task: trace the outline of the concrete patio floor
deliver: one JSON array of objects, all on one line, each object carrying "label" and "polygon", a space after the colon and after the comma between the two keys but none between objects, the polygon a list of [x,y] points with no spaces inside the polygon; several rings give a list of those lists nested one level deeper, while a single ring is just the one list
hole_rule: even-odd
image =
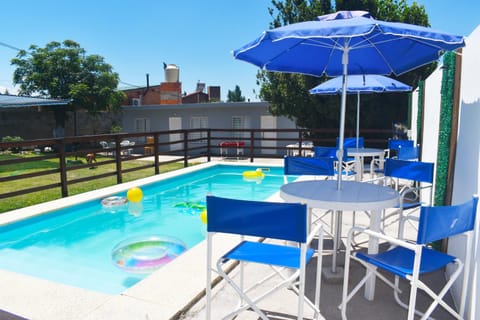
[{"label": "concrete patio floor", "polygon": [[[362,288],[348,305],[347,315],[349,319],[389,320],[406,319],[407,315],[406,310],[397,305],[394,299],[392,290],[377,279],[376,286],[375,301],[368,301],[363,296]],[[291,290],[284,289],[279,291],[259,304],[260,308],[273,320],[285,320],[296,319],[297,297]],[[321,314],[320,319],[334,320],[342,318],[338,306],[341,302],[342,288],[343,281],[335,283],[326,281],[322,278],[321,289],[320,306]],[[223,281],[214,290],[214,297],[212,307],[212,319],[220,319],[236,307],[238,300],[236,293],[230,286]],[[196,320],[205,319],[205,298],[204,297],[179,319],[186,320]],[[313,301],[314,295],[315,271],[316,261],[312,261],[307,269],[307,278],[306,295]],[[435,272],[422,279],[436,289],[445,283],[443,272]],[[364,269],[357,263],[353,263],[350,270],[351,274],[350,288],[364,275]],[[247,274],[254,279],[259,279],[267,271],[256,266],[248,265],[246,269]],[[425,310],[430,301],[423,292],[419,292],[419,296],[417,300],[417,309]],[[239,315],[236,319],[255,320],[260,318],[253,311],[247,310]],[[438,320],[453,318],[441,308],[437,308],[432,316]],[[403,282],[402,287],[403,291],[402,296],[404,302],[408,301],[409,289],[408,283]],[[313,314],[310,308],[305,305],[305,319],[312,319]],[[324,265],[331,265],[330,255],[324,255]],[[452,306],[452,300],[449,295],[445,300]]]}]

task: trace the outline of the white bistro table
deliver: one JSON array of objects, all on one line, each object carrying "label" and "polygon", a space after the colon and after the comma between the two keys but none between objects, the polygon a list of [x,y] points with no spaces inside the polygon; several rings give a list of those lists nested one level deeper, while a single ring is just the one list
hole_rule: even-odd
[{"label": "white bistro table", "polygon": [[[336,255],[341,235],[341,223],[342,211],[370,211],[370,228],[377,231],[381,228],[381,214],[383,209],[395,207],[399,204],[399,196],[398,192],[390,188],[375,184],[352,181],[342,181],[342,186],[341,190],[337,190],[337,180],[310,180],[289,183],[282,186],[280,190],[280,194],[281,198],[288,202],[298,202],[305,203],[310,209],[317,208],[335,211],[334,244],[334,250],[332,258],[332,272],[337,272],[336,267]],[[365,293],[365,297],[373,301],[375,283],[375,279],[373,276],[370,281],[366,284]],[[370,237],[368,247],[368,252],[372,254],[378,253],[378,239]]]},{"label": "white bistro table", "polygon": [[363,161],[365,157],[377,157],[383,159],[385,151],[383,149],[371,148],[347,148],[347,156],[354,157],[355,165],[355,169],[356,173],[355,178],[356,181],[362,181],[363,177]]}]

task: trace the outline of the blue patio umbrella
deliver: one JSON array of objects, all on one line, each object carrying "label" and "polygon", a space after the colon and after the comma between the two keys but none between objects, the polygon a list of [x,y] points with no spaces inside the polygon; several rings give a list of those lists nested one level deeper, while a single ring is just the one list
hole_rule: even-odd
[{"label": "blue patio umbrella", "polygon": [[[317,76],[343,76],[339,133],[340,141],[338,153],[339,160],[343,157],[343,148],[347,79],[347,74],[402,74],[438,59],[445,50],[452,51],[465,46],[463,37],[436,31],[430,28],[402,23],[389,22],[373,19],[367,11],[340,11],[335,13],[317,17],[315,21],[300,22],[265,31],[260,37],[238,49],[233,51],[234,58],[251,63],[265,70],[272,71],[296,73]],[[338,189],[341,190],[341,175],[338,175]]]},{"label": "blue patio umbrella", "polygon": [[[381,75],[374,75],[370,74],[366,75],[347,75],[347,94],[357,93],[357,106],[356,129],[356,134],[357,142],[356,147],[358,148],[359,129],[360,117],[360,93],[371,93],[394,92],[400,92],[411,91],[412,87],[394,79]],[[309,94],[341,94],[343,86],[343,77],[339,76],[322,83],[315,87],[309,90]]]}]

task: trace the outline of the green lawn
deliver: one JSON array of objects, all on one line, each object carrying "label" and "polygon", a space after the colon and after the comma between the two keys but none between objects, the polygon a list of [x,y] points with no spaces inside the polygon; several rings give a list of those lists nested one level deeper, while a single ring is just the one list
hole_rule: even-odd
[{"label": "green lawn", "polygon": [[[0,213],[36,204],[56,199],[61,198],[61,191],[59,187],[0,200]],[[0,166],[0,177],[17,175],[46,170],[54,169],[59,167],[59,159],[50,159]],[[60,182],[59,173],[37,177],[24,179],[16,181],[0,182],[0,193],[6,193],[14,190],[18,190]],[[81,183],[71,184],[67,187],[69,195],[73,195],[114,185],[116,184],[116,175],[109,177],[103,178]],[[115,164],[109,164],[105,165],[98,165],[93,168],[84,168],[76,170],[67,171],[68,180],[110,172],[115,172]],[[153,167],[123,174],[123,182],[127,182],[154,175],[154,165],[151,161]],[[22,154],[0,153],[0,160],[34,157],[35,155],[30,153]],[[138,160],[122,161],[122,168],[127,169],[144,165],[148,162]],[[165,172],[182,168],[183,162],[170,164],[160,165],[160,171]],[[84,158],[75,159],[72,157],[67,159],[67,166],[74,166],[78,163],[86,163]],[[97,164],[112,159],[99,156],[97,156]]]}]

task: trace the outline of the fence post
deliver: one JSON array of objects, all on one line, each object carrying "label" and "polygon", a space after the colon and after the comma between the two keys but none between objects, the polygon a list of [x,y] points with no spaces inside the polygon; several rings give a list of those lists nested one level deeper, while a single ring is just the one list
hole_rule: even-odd
[{"label": "fence post", "polygon": [[154,139],[153,151],[154,159],[155,174],[157,175],[161,172],[160,171],[159,164],[160,166],[159,159],[159,154],[158,145],[159,139],[158,134],[155,133],[153,137]]},{"label": "fence post", "polygon": [[114,155],[116,160],[116,166],[117,184],[118,184],[122,183],[122,168],[121,151],[120,140],[119,135],[116,135],[115,138],[115,151]]},{"label": "fence post", "polygon": [[57,143],[59,152],[59,167],[60,171],[61,191],[62,197],[67,197],[68,195],[67,177],[66,168],[66,164],[65,145],[65,141],[66,140],[62,139],[57,141],[59,142]]},{"label": "fence post", "polygon": [[211,160],[211,129],[208,129],[207,132],[207,162],[210,162]]},{"label": "fence post", "polygon": [[298,133],[299,133],[298,142],[299,140],[299,145],[298,154],[301,155],[303,154],[302,145],[303,147],[303,139],[304,133],[302,129],[300,129]]},{"label": "fence post", "polygon": [[188,131],[183,129],[184,133],[184,167],[188,167],[188,156],[189,152],[188,147]]},{"label": "fence post", "polygon": [[250,153],[250,162],[253,163],[254,161],[254,130],[250,130],[250,149],[249,147]]}]

